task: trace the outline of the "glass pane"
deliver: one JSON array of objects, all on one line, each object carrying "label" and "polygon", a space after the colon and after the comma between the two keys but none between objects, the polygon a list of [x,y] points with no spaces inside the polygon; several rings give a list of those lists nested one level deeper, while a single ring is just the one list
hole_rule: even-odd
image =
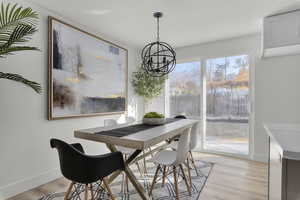
[{"label": "glass pane", "polygon": [[201,71],[200,66],[201,66],[200,62],[191,62],[187,63],[177,64],[173,72],[169,74],[169,104],[170,116],[174,116],[182,114],[188,116],[197,117],[199,118],[201,114],[200,102],[201,102],[200,96],[201,88]]},{"label": "glass pane", "polygon": [[206,65],[206,137],[204,143],[204,148],[211,150],[232,153],[243,154],[247,155],[249,147],[248,143],[249,135],[249,101],[250,103],[249,94],[249,60],[247,55],[243,55],[239,56],[236,56],[212,59],[207,60]]}]

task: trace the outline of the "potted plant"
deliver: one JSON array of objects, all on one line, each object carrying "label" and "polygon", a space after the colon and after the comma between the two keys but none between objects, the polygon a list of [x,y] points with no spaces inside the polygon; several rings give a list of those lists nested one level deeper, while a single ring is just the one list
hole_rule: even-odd
[{"label": "potted plant", "polygon": [[166,119],[164,115],[162,114],[160,114],[156,112],[149,112],[145,114],[143,118],[143,123],[149,125],[160,125],[165,123],[166,121]]},{"label": "potted plant", "polygon": [[[0,18],[0,58],[4,58],[7,56],[20,51],[26,51],[39,50],[38,48],[30,46],[25,46],[21,44],[29,41],[34,33],[38,31],[37,27],[38,19],[38,14],[30,8],[24,8],[15,4],[14,5],[1,3]],[[40,93],[42,92],[42,88],[40,84],[36,82],[29,80],[18,74],[0,72],[0,79],[6,79],[14,81],[20,82],[32,88],[35,92]]]},{"label": "potted plant", "polygon": [[146,71],[141,68],[138,71],[133,73],[132,84],[133,87],[136,94],[143,97],[145,101],[145,106],[146,108],[149,102],[149,101],[156,97],[157,97],[162,93],[164,86],[164,85],[166,78],[164,77],[153,77],[146,72]]}]

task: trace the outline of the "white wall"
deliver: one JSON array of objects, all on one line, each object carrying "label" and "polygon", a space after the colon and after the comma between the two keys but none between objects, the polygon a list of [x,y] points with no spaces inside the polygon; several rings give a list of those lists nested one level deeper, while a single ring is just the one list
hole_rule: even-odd
[{"label": "white wall", "polygon": [[[98,126],[102,126],[104,118],[119,118],[119,115],[100,117],[92,117],[51,121],[46,120],[47,111],[47,16],[51,15],[107,39],[111,39],[109,37],[96,33],[87,27],[82,26],[47,10],[23,1],[17,1],[26,6],[30,6],[40,14],[40,21],[39,32],[35,34],[31,44],[40,48],[43,52],[29,52],[19,53],[0,60],[0,70],[6,72],[19,73],[30,79],[42,83],[45,92],[41,95],[36,94],[33,90],[19,83],[7,80],[0,80],[0,166],[0,200],[4,199],[17,193],[30,189],[60,176],[57,152],[50,148],[49,142],[50,138],[59,138],[71,142],[82,142],[88,153],[99,154],[106,152],[105,146],[99,143],[91,142],[75,139],[73,136],[73,130]],[[133,91],[129,82],[129,115],[139,117],[140,110],[143,106],[141,104],[141,99],[133,95]],[[123,46],[129,50],[129,78],[137,65],[137,49],[131,47],[114,40],[112,41]]]},{"label": "white wall", "polygon": [[300,119],[299,115],[300,111],[300,89],[299,91],[300,80],[299,76],[300,72],[300,55],[295,55],[293,56],[287,56],[268,58],[257,61],[256,74],[256,86],[255,88],[256,92],[255,99],[256,103],[255,136],[258,136],[255,140],[255,155],[257,159],[261,158],[265,160],[267,159],[268,148],[267,147],[268,141],[267,137],[260,137],[265,134],[263,123],[296,123],[300,124]]},{"label": "white wall", "polygon": [[260,34],[256,34],[247,36],[225,40],[213,42],[176,49],[177,57],[179,62],[226,56],[245,54],[250,55],[250,64],[252,68],[251,76],[254,95],[254,100],[253,104],[254,108],[254,119],[252,126],[252,136],[251,138],[253,146],[251,146],[252,152],[250,156],[252,159],[260,161],[267,161],[268,151],[268,139],[263,128],[263,122],[281,122],[300,123],[300,116],[299,118],[300,108],[299,104],[300,100],[300,94],[299,90],[300,80],[299,76],[300,72],[300,56],[291,56],[277,57],[265,59],[260,59],[261,48],[260,50],[261,39]]}]

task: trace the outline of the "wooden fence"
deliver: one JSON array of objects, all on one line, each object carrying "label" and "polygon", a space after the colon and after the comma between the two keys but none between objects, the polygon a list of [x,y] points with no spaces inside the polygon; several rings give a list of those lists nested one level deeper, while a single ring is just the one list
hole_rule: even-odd
[{"label": "wooden fence", "polygon": [[[249,113],[249,99],[248,95],[241,95],[231,96],[227,94],[226,95],[222,94],[214,95],[208,94],[207,97],[206,107],[207,111],[207,118],[211,120],[223,120],[221,119],[235,121],[243,123],[248,121]],[[171,116],[179,114],[184,114],[188,116],[201,116],[201,95],[195,95],[185,94],[183,95],[178,95],[170,96],[170,112]]]}]

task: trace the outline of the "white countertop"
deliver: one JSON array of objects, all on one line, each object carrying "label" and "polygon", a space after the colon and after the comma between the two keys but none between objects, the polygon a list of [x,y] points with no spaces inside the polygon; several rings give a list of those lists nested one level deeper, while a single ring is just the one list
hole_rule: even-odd
[{"label": "white countertop", "polygon": [[269,136],[273,138],[278,144],[281,149],[282,157],[288,159],[296,160],[300,160],[300,124],[264,124],[264,127]]}]

